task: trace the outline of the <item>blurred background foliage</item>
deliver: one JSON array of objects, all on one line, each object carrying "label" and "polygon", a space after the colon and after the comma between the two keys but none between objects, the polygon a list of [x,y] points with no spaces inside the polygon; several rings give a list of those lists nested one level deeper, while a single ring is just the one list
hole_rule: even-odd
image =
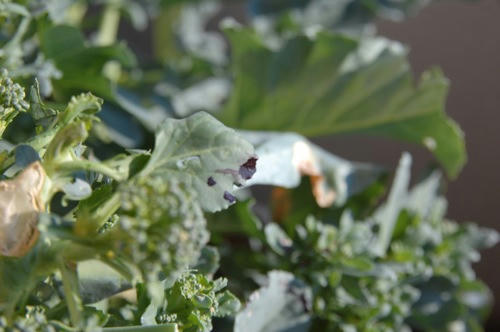
[{"label": "blurred background foliage", "polygon": [[[448,82],[441,71],[433,67],[414,79],[404,44],[377,35],[375,19],[404,20],[430,1],[351,0],[243,1],[122,0],[94,1],[0,1],[0,67],[7,69],[11,78],[25,87],[37,82],[44,102],[55,110],[62,109],[72,95],[88,90],[105,101],[98,116],[103,121],[94,126],[88,143],[100,159],[131,149],[151,148],[158,123],[168,118],[183,118],[198,111],[209,111],[226,125],[235,128],[255,146],[264,175],[257,174],[248,184],[274,186],[254,202],[247,190],[240,191],[241,202],[224,212],[208,217],[213,244],[219,246],[222,275],[230,279],[229,288],[242,299],[248,299],[249,293],[261,286],[261,303],[251,301],[247,308],[259,307],[254,320],[245,321],[245,310],[236,317],[235,331],[328,330],[399,331],[409,327],[424,331],[462,330],[479,331],[493,299],[487,287],[476,279],[470,264],[480,259],[477,250],[496,244],[497,233],[466,224],[460,225],[445,219],[446,205],[440,173],[430,170],[421,182],[409,189],[411,157],[403,155],[391,188],[387,172],[373,165],[349,162],[321,149],[306,138],[345,133],[387,137],[416,144],[431,152],[450,178],[456,177],[467,160],[462,130],[444,112]],[[14,145],[33,135],[33,116],[18,116],[3,138]],[[229,321],[219,320],[216,329],[222,331]]]}]

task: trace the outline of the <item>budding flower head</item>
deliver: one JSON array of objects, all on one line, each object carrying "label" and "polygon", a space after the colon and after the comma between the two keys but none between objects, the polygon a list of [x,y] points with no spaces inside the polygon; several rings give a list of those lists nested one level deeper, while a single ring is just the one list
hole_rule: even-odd
[{"label": "budding flower head", "polygon": [[0,135],[2,135],[7,126],[15,117],[20,112],[27,111],[29,108],[29,103],[25,99],[26,96],[24,88],[18,84],[13,82],[11,78],[8,75],[8,71],[3,68],[0,71]]}]

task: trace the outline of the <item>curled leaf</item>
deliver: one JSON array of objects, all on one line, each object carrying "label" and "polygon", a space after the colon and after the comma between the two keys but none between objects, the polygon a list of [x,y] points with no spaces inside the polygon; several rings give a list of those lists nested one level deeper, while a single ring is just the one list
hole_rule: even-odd
[{"label": "curled leaf", "polygon": [[41,197],[42,190],[46,179],[46,174],[39,162],[35,162],[29,166],[20,174],[15,179],[0,181],[0,255],[7,256],[20,257],[26,254],[36,242],[39,233],[37,229],[38,213],[44,209]]},{"label": "curled leaf", "polygon": [[348,197],[358,192],[374,181],[380,174],[380,169],[366,164],[349,162],[334,155],[316,146],[300,135],[289,133],[265,133],[242,131],[241,135],[256,147],[256,153],[259,157],[259,170],[246,184],[251,185],[270,185],[288,188],[298,187],[302,176],[310,176],[312,189],[317,204],[321,207],[326,207],[336,204],[343,204]]}]

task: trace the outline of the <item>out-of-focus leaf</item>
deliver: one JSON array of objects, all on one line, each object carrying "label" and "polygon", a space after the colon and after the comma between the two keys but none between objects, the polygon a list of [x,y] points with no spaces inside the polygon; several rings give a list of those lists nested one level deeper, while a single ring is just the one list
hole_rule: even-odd
[{"label": "out-of-focus leaf", "polygon": [[374,251],[380,256],[384,256],[387,249],[391,241],[394,229],[400,212],[405,201],[405,195],[407,194],[410,178],[411,156],[407,153],[402,155],[387,202],[375,212],[374,217],[380,224],[380,230]]},{"label": "out-of-focus leaf", "polygon": [[213,112],[219,109],[223,102],[229,96],[230,88],[230,84],[228,80],[223,78],[214,78],[209,78],[190,87],[174,95],[172,99],[172,103],[176,113],[178,116],[183,117],[187,116],[197,111],[206,111]]},{"label": "out-of-focus leaf", "polygon": [[216,65],[223,65],[227,60],[226,49],[226,45],[223,38],[217,33],[205,30],[208,22],[219,11],[220,7],[219,2],[210,0],[197,3],[190,4],[184,7],[181,11],[181,15],[177,29],[182,45],[188,52],[195,56],[206,60]]},{"label": "out-of-focus leaf", "polygon": [[212,275],[218,270],[219,266],[220,256],[217,248],[210,246],[205,246],[201,251],[201,253],[197,263],[193,268],[193,269],[200,273],[208,275]]},{"label": "out-of-focus leaf", "polygon": [[258,15],[275,14],[287,10],[295,8],[301,8],[294,12],[293,18],[299,23],[305,26],[316,24],[326,27],[344,27],[355,24],[362,24],[369,23],[379,16],[388,19],[399,20],[419,9],[431,1],[427,0],[375,0],[371,1],[355,0],[338,0],[334,1],[326,0],[252,0],[250,7],[253,14]]},{"label": "out-of-focus leaf", "polygon": [[99,114],[99,118],[104,122],[96,125],[95,130],[97,126],[98,133],[101,137],[100,138],[104,140],[111,140],[123,147],[128,148],[135,148],[142,145],[144,138],[143,130],[140,124],[136,119],[139,118],[125,113],[119,108],[110,103],[103,104],[102,110]]},{"label": "out-of-focus leaf", "polygon": [[278,225],[274,223],[270,223],[265,227],[264,231],[266,236],[267,243],[277,254],[284,255],[291,249],[292,243],[293,245],[292,241],[282,229]]},{"label": "out-of-focus leaf", "polygon": [[221,317],[223,317],[233,315],[240,310],[241,306],[241,304],[239,300],[232,293],[228,292],[227,292],[222,293],[217,295],[217,300],[219,303],[216,314],[216,316]]},{"label": "out-of-focus leaf", "polygon": [[[411,189],[407,196],[405,204],[405,208],[418,215],[423,218],[431,217],[432,212],[436,212],[435,209],[441,199],[439,190],[441,186],[442,176],[439,171],[434,171],[426,178]],[[440,214],[434,217],[441,219],[445,215]]]},{"label": "out-of-focus leaf", "polygon": [[83,34],[76,28],[62,25],[47,28],[41,33],[40,38],[41,47],[46,57],[54,61],[58,69],[63,72],[63,77],[53,83],[60,91],[64,91],[69,95],[75,92],[90,91],[101,97],[105,98],[109,100],[113,100],[113,93],[109,79],[103,76],[103,67],[108,61],[115,60],[126,67],[131,67],[135,65],[136,61],[135,57],[131,51],[123,44],[117,44],[109,46],[87,46]]},{"label": "out-of-focus leaf", "polygon": [[148,130],[155,131],[160,123],[167,118],[167,114],[165,110],[157,106],[153,107],[146,107],[141,104],[139,97],[130,91],[125,89],[119,88],[114,91],[114,96],[117,103],[126,111],[132,115],[145,126]]},{"label": "out-of-focus leaf", "polygon": [[264,239],[263,234],[263,225],[260,219],[253,213],[252,208],[255,204],[255,200],[248,200],[248,201],[237,204],[234,208],[237,216],[242,225],[242,229],[249,235],[258,238],[262,240]]},{"label": "out-of-focus leaf", "polygon": [[330,153],[309,142],[305,137],[291,133],[270,133],[241,131],[242,136],[255,146],[256,153],[259,157],[259,169],[253,178],[247,182],[247,185],[270,185],[288,188],[298,187],[302,176],[309,176],[311,180],[312,190],[317,203],[321,207],[327,207],[333,204],[341,205],[352,195],[361,191],[376,180],[381,175],[381,169],[367,164],[349,162]]},{"label": "out-of-focus leaf", "polygon": [[257,160],[252,145],[242,138],[233,130],[225,126],[207,113],[198,113],[182,120],[168,119],[160,126],[156,136],[155,147],[149,161],[138,176],[159,176],[167,178],[175,178],[179,181],[193,187],[198,193],[201,206],[207,211],[216,211],[227,207],[236,200],[232,193],[235,185],[243,185],[246,180],[250,179],[255,172]]},{"label": "out-of-focus leaf", "polygon": [[309,309],[311,298],[310,290],[299,280],[294,277],[291,273],[280,271],[271,271],[268,275],[268,285],[263,287],[251,294],[249,301],[243,311],[238,314],[235,321],[234,332],[271,332],[286,331],[303,332],[308,331],[310,323]]},{"label": "out-of-focus leaf", "polygon": [[173,323],[166,323],[168,324],[149,325],[143,326],[145,325],[132,326],[110,327],[101,329],[104,332],[179,332],[178,325]]},{"label": "out-of-focus leaf", "polygon": [[464,164],[466,157],[462,133],[456,124],[443,113],[448,82],[438,70],[431,70],[424,73],[419,84],[415,84],[406,57],[401,47],[394,47],[393,43],[386,43],[380,47],[380,43],[367,44],[371,49],[363,49],[364,58],[356,50],[360,47],[358,41],[333,33],[319,32],[313,36],[300,35],[289,39],[277,50],[269,49],[253,31],[233,26],[225,29],[232,46],[235,85],[231,96],[219,117],[227,125],[241,129],[293,131],[308,136],[324,135],[340,133],[357,133],[378,135],[413,142],[427,147],[443,165],[451,176],[456,176]]},{"label": "out-of-focus leaf", "polygon": [[312,0],[250,0],[250,9],[252,13],[257,15],[273,13],[287,9],[295,8],[304,6]]},{"label": "out-of-focus leaf", "polygon": [[79,178],[75,178],[73,182],[65,183],[62,187],[67,199],[74,200],[82,200],[89,197],[92,193],[92,189],[89,183]]},{"label": "out-of-focus leaf", "polygon": [[131,283],[120,274],[113,269],[98,260],[87,260],[79,263],[77,267],[80,291],[83,303],[94,303],[125,290],[131,288]]},{"label": "out-of-focus leaf", "polygon": [[415,303],[409,321],[414,327],[428,331],[432,331],[453,330],[453,327],[465,329],[467,331],[482,331],[480,321],[489,310],[491,304],[492,298],[490,291],[481,282],[466,281],[459,283],[455,282],[444,277],[434,277],[427,281],[419,284],[417,286],[421,293],[419,300]]},{"label": "out-of-focus leaf", "polygon": [[33,149],[30,145],[22,144],[17,146],[14,150],[15,158],[15,164],[17,167],[24,168],[33,163],[40,160],[40,157],[36,150]]},{"label": "out-of-focus leaf", "polygon": [[0,17],[7,16],[11,14],[26,16],[30,16],[30,14],[28,10],[23,6],[19,4],[14,3],[10,1],[2,1],[0,4]]}]

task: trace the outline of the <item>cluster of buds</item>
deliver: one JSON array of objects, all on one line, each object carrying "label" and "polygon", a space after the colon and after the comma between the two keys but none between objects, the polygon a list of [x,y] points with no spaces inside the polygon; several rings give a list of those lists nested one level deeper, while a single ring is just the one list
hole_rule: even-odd
[{"label": "cluster of buds", "polygon": [[9,123],[22,111],[27,111],[29,107],[29,103],[25,101],[25,91],[23,87],[16,83],[15,84],[8,75],[8,71],[3,68],[0,71],[0,134],[1,136]]}]

